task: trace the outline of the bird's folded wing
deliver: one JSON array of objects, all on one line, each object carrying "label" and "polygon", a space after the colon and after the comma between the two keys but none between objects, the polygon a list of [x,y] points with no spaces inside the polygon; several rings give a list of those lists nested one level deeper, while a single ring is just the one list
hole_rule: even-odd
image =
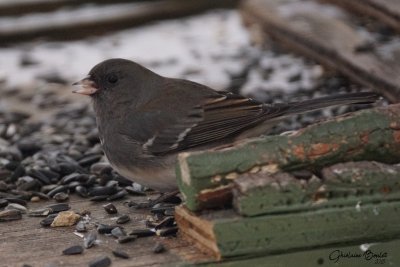
[{"label": "bird's folded wing", "polygon": [[143,145],[143,149],[147,152],[153,154],[165,154],[170,152],[182,150],[219,141],[225,138],[232,137],[260,123],[269,118],[274,118],[283,115],[287,109],[286,105],[279,105],[267,106],[254,100],[230,93],[222,92],[218,95],[206,98],[202,104],[193,108],[185,118],[161,131],[151,138]]}]

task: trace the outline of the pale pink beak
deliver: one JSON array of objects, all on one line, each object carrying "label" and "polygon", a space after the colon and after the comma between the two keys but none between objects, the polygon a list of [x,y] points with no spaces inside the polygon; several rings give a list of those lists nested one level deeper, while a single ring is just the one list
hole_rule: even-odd
[{"label": "pale pink beak", "polygon": [[88,76],[81,80],[72,84],[74,86],[78,85],[82,87],[73,91],[73,93],[76,93],[86,95],[91,95],[97,92],[98,91],[98,87],[96,83],[92,80],[89,78],[91,78],[89,74]]}]

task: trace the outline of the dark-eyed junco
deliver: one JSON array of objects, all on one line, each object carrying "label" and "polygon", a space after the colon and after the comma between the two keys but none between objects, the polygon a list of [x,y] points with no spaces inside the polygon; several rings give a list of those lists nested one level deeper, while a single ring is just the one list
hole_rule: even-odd
[{"label": "dark-eyed junco", "polygon": [[90,70],[89,76],[74,84],[82,86],[73,92],[92,96],[101,141],[105,154],[112,166],[122,175],[145,186],[164,192],[176,189],[175,167],[176,157],[179,152],[216,146],[230,143],[242,138],[260,135],[286,116],[314,110],[330,106],[358,103],[372,103],[378,98],[378,94],[365,92],[331,96],[298,102],[283,104],[264,104],[249,98],[227,92],[216,91],[206,86],[186,80],[163,77],[134,62],[123,59],[110,59],[100,63]]}]

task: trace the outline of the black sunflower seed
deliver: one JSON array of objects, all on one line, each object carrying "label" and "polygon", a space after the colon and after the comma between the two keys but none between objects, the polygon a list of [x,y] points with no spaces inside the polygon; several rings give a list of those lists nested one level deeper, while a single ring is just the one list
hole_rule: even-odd
[{"label": "black sunflower seed", "polygon": [[178,231],[178,227],[168,227],[170,228],[165,228],[157,230],[156,233],[157,235],[162,236],[166,236],[175,235]]},{"label": "black sunflower seed", "polygon": [[101,257],[95,259],[89,262],[89,267],[107,267],[111,265],[111,259],[109,257],[105,256],[101,256]]},{"label": "black sunflower seed", "polygon": [[149,229],[135,229],[131,231],[127,234],[129,235],[133,235],[139,237],[144,237],[151,236],[155,235],[155,232]]},{"label": "black sunflower seed", "polygon": [[76,246],[72,246],[62,251],[63,254],[66,255],[70,255],[81,254],[83,251],[83,247],[79,245],[74,245]]},{"label": "black sunflower seed", "polygon": [[160,253],[164,252],[166,250],[165,247],[162,243],[159,242],[153,247],[152,251],[157,254]]},{"label": "black sunflower seed", "polygon": [[0,199],[0,208],[3,208],[7,206],[8,205],[8,201],[5,199]]},{"label": "black sunflower seed", "polygon": [[25,206],[15,203],[11,203],[4,209],[7,210],[18,210],[22,213],[26,213],[27,212],[27,208]]},{"label": "black sunflower seed", "polygon": [[49,215],[39,223],[44,227],[48,227],[52,224],[54,220],[57,215],[58,214],[53,214]]},{"label": "black sunflower seed", "polygon": [[156,225],[155,226],[154,228],[157,230],[162,228],[172,226],[174,224],[175,220],[173,216],[170,216],[163,219],[163,220]]},{"label": "black sunflower seed", "polygon": [[61,186],[58,186],[53,189],[46,194],[50,197],[52,197],[56,194],[62,192],[66,192],[68,190],[68,186],[64,185],[59,185]]},{"label": "black sunflower seed", "polygon": [[119,227],[116,227],[111,230],[111,235],[115,237],[116,238],[122,237],[127,235],[126,234],[124,230]]},{"label": "black sunflower seed", "polygon": [[90,166],[90,172],[97,175],[110,174],[112,170],[112,167],[107,163],[103,162],[99,162],[94,164]]},{"label": "black sunflower seed", "polygon": [[142,191],[140,191],[131,186],[127,186],[126,188],[125,186],[125,189],[129,194],[133,195],[137,195],[142,196],[146,195],[146,193]]},{"label": "black sunflower seed", "polygon": [[121,244],[131,242],[137,239],[137,236],[131,235],[127,235],[129,236],[125,236],[119,237],[117,241]]},{"label": "black sunflower seed", "polygon": [[98,187],[94,187],[90,190],[89,191],[89,196],[93,196],[108,195],[108,196],[117,193],[118,189],[116,186],[96,186]]},{"label": "black sunflower seed", "polygon": [[115,225],[99,224],[97,227],[97,232],[100,234],[110,234],[112,230],[116,227],[119,227]]},{"label": "black sunflower seed", "polygon": [[125,259],[127,259],[131,257],[125,252],[121,250],[117,249],[115,250],[112,251],[112,252],[114,256]]},{"label": "black sunflower seed", "polygon": [[15,203],[25,206],[27,206],[27,201],[24,200],[20,198],[14,197],[8,197],[4,198],[9,202],[11,203]]},{"label": "black sunflower seed", "polygon": [[84,167],[92,165],[94,163],[98,162],[102,157],[102,155],[100,154],[92,154],[94,155],[89,155],[85,156],[77,162]]},{"label": "black sunflower seed", "polygon": [[75,230],[78,232],[85,232],[87,231],[86,224],[81,220],[80,220],[75,227]]},{"label": "black sunflower seed", "polygon": [[84,197],[86,198],[88,195],[86,187],[79,185],[75,187],[75,191],[79,196]]},{"label": "black sunflower seed", "polygon": [[117,224],[124,224],[130,221],[130,219],[129,215],[123,215],[119,217],[118,217],[116,221]]},{"label": "black sunflower seed", "polygon": [[109,204],[103,205],[104,210],[109,214],[114,214],[118,213],[118,211],[116,207],[111,203],[107,203]]},{"label": "black sunflower seed", "polygon": [[57,204],[53,204],[46,207],[47,208],[51,210],[51,213],[55,213],[63,211],[66,211],[70,209],[71,208],[69,204],[65,203],[59,203]]},{"label": "black sunflower seed", "polygon": [[90,201],[98,202],[99,201],[103,201],[107,200],[108,196],[109,195],[98,195],[100,196],[95,196],[90,198]]},{"label": "black sunflower seed", "polygon": [[107,198],[108,201],[111,201],[121,199],[123,198],[128,194],[126,190],[121,190],[115,194],[112,195]]},{"label": "black sunflower seed", "polygon": [[6,210],[0,211],[0,222],[16,220],[18,220],[22,218],[22,214],[21,211],[17,210],[10,209],[12,210]]},{"label": "black sunflower seed", "polygon": [[97,233],[95,231],[91,231],[91,232],[87,234],[84,238],[84,247],[87,249],[92,247],[95,243],[97,239]]},{"label": "black sunflower seed", "polygon": [[67,193],[63,192],[58,192],[60,193],[56,193],[53,197],[53,199],[54,199],[58,202],[64,202],[68,200],[69,199],[69,195]]}]

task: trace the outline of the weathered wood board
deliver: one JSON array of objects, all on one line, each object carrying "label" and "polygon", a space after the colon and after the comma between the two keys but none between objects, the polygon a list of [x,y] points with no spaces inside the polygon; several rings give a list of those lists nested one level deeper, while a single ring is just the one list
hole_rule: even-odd
[{"label": "weathered wood board", "polygon": [[[398,239],[393,241],[375,243],[373,244],[363,244],[352,246],[341,246],[337,245],[327,248],[318,248],[311,250],[287,253],[283,254],[262,256],[253,258],[218,263],[200,264],[195,266],[207,266],[228,267],[259,266],[284,267],[288,266],[327,267],[344,267],[367,266],[396,266],[400,264],[400,255],[397,250],[400,246],[400,240]],[[194,265],[186,265],[190,266]]]},{"label": "weathered wood board", "polygon": [[367,243],[394,239],[400,237],[400,201],[377,204],[369,204],[358,207],[329,208],[313,211],[251,217],[241,217],[231,210],[206,211],[196,214],[181,206],[176,208],[176,220],[180,228],[181,233],[194,240],[205,248],[213,252],[216,258],[220,259],[243,256],[254,256],[261,254],[269,254],[289,251],[296,249],[308,249],[336,244],[361,243]]},{"label": "weathered wood board", "polygon": [[400,166],[394,165],[389,165],[376,162],[350,162],[337,164],[323,169],[321,180],[314,175],[309,179],[300,179],[289,174],[280,172],[273,174],[268,174],[260,172],[252,174],[245,174],[234,180],[233,196],[233,206],[238,213],[244,216],[255,216],[265,214],[270,214],[294,212],[319,209],[331,207],[350,206],[371,203],[376,203],[395,200],[400,201]]},{"label": "weathered wood board", "polygon": [[263,0],[247,0],[242,2],[240,9],[245,23],[250,27],[267,33],[282,44],[298,52],[306,55],[366,86],[374,89],[379,92],[392,102],[400,102],[400,66],[396,47],[391,53],[393,58],[388,59],[380,54],[369,51],[358,52],[368,41],[352,22],[351,15],[336,7],[328,4],[320,4],[314,1],[282,0],[273,1]]},{"label": "weathered wood board", "polygon": [[237,1],[221,0],[210,0],[196,1],[190,0],[186,1],[174,0],[161,0],[157,1],[150,1],[138,3],[125,4],[119,7],[115,7],[110,11],[105,9],[95,10],[88,15],[87,12],[65,15],[64,19],[51,19],[36,21],[29,20],[19,23],[0,25],[0,43],[4,44],[31,40],[37,38],[45,38],[59,40],[68,40],[86,37],[105,33],[109,31],[127,28],[139,25],[156,20],[174,18],[195,14],[209,9],[216,8],[232,7],[236,5]]},{"label": "weathered wood board", "polygon": [[371,16],[385,23],[396,30],[400,32],[400,2],[396,0],[367,0],[359,1],[337,0],[321,0],[327,2],[339,5],[354,12],[358,14]]},{"label": "weathered wood board", "polygon": [[[369,160],[375,160],[380,162],[393,163],[400,162],[400,128],[399,123],[400,105],[391,105],[388,109],[382,108],[361,111],[348,116],[342,116],[327,122],[309,126],[290,135],[270,136],[245,141],[234,146],[226,148],[180,154],[177,170],[178,183],[187,206],[191,210],[198,210],[205,207],[213,207],[222,205],[229,201],[230,184],[242,173],[252,172],[252,168],[274,169],[279,168],[284,170],[309,169],[316,170],[339,162]],[[218,201],[217,197],[223,197]]]},{"label": "weathered wood board", "polygon": [[[66,0],[20,0],[16,1],[10,0],[4,0],[0,2],[0,16],[5,16],[20,15],[29,13],[40,12],[47,12],[59,9],[65,7],[70,7],[85,4],[108,4],[126,2],[133,2],[128,0]],[[138,1],[144,1],[142,0],[135,0]]]},{"label": "weathered wood board", "polygon": [[[206,257],[194,246],[179,238],[171,237],[148,237],[140,238],[130,243],[118,244],[114,238],[98,234],[101,243],[89,249],[85,249],[82,255],[74,255],[66,256],[61,254],[64,249],[72,245],[83,245],[83,239],[73,234],[75,227],[42,228],[39,223],[43,218],[24,216],[22,220],[0,223],[0,267],[21,266],[26,263],[35,266],[87,266],[89,261],[97,257],[105,255],[111,258],[114,266],[164,266],[170,264],[170,266],[177,266],[186,262],[202,262]],[[97,222],[109,224],[115,224],[115,215],[107,215],[102,206],[105,202],[92,202],[74,196],[70,202],[72,209],[77,212],[85,210],[91,211],[92,223]],[[140,210],[134,211],[123,205],[124,200],[113,202],[121,214],[129,214],[132,222],[122,225],[128,230],[134,228],[143,228],[146,217],[150,214],[148,210]],[[132,257],[129,259],[121,259],[113,256],[111,251],[116,248],[120,248]],[[157,241],[162,242],[167,248],[166,253],[154,254],[152,249]],[[29,207],[33,209],[53,203],[51,201],[36,203],[30,203]],[[145,201],[146,197],[134,197],[129,198],[134,201]]]}]

